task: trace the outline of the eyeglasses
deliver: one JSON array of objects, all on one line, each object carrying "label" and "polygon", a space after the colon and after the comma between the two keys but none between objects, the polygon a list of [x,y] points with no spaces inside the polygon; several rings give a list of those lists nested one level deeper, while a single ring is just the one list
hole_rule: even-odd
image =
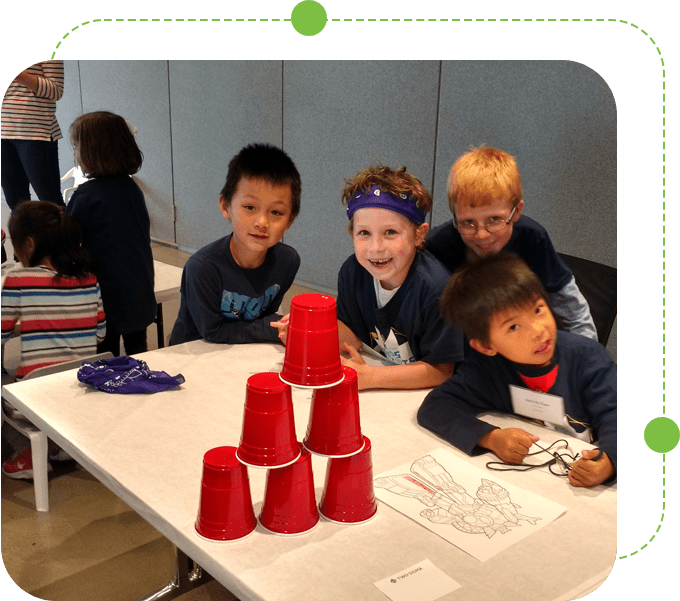
[{"label": "eyeglasses", "polygon": [[[483,226],[486,231],[490,233],[494,233],[500,231],[510,223],[517,209],[517,203],[513,208],[508,219],[506,220],[496,216],[488,218],[484,223]],[[474,221],[470,220],[458,221],[454,212],[453,219],[454,226],[462,235],[470,235],[477,233],[479,225]]]},{"label": "eyeglasses", "polygon": [[[559,476],[567,476],[573,465],[579,457],[578,453],[574,454],[568,445],[567,440],[561,439],[559,439],[545,449],[536,443],[533,444],[541,450],[533,453],[528,453],[526,457],[531,457],[543,453],[547,453],[552,455],[552,459],[540,464],[525,463],[519,464],[509,464],[502,462],[493,461],[486,464],[488,469],[499,471],[527,471],[543,467],[547,467],[552,474]],[[560,445],[554,451],[553,449],[556,445]]]}]

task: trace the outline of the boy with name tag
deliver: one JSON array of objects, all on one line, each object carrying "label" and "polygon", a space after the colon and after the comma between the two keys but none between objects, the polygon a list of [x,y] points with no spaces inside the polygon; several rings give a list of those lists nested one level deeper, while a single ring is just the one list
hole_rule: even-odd
[{"label": "boy with name tag", "polygon": [[557,330],[555,320],[546,302],[547,295],[540,280],[518,256],[503,253],[486,257],[464,267],[454,274],[441,297],[441,314],[449,324],[464,330],[474,351],[447,381],[429,393],[418,412],[418,423],[470,455],[490,450],[506,463],[520,464],[538,438],[523,429],[513,428],[499,429],[477,418],[479,414],[491,411],[514,413],[543,420],[555,429],[583,439],[596,441],[601,449],[585,450],[568,473],[569,482],[574,486],[593,486],[612,479],[616,472],[617,426],[617,388],[616,365],[601,344],[583,336]]}]

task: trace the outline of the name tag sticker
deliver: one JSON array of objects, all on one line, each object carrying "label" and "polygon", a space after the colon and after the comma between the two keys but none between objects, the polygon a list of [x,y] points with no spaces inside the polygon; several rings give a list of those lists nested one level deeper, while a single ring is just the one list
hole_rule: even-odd
[{"label": "name tag sticker", "polygon": [[559,396],[531,390],[513,385],[509,385],[512,404],[514,412],[525,417],[542,420],[551,424],[560,425],[565,422],[564,402],[563,398]]},{"label": "name tag sticker", "polygon": [[393,601],[433,601],[459,588],[462,586],[437,567],[429,560],[424,560],[410,568],[374,583],[377,588]]}]

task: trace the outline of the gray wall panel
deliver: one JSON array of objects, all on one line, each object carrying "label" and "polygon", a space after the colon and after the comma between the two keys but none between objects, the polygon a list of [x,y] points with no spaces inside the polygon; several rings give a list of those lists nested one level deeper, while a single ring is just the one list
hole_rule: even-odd
[{"label": "gray wall panel", "polygon": [[[595,72],[582,64],[564,61],[448,61],[443,63],[434,192],[435,199],[434,224],[450,219],[445,190],[449,170],[454,161],[472,145],[486,144],[504,149],[517,158],[522,180],[526,214],[540,222],[549,232],[557,250],[616,267],[617,216],[617,129],[615,100],[606,82]],[[607,348],[616,359],[617,332],[615,323]]]},{"label": "gray wall panel", "polygon": [[218,196],[225,182],[228,162],[246,144],[254,142],[272,143],[280,147],[282,143],[281,107],[282,103],[282,61],[171,61],[169,65],[170,81],[170,101],[172,109],[173,153],[175,205],[177,209],[177,242],[181,248],[193,251],[231,232],[230,224],[224,220],[218,209]]},{"label": "gray wall panel", "polygon": [[284,66],[284,147],[296,163],[301,174],[303,185],[301,214],[286,235],[286,242],[294,246],[302,256],[302,264],[297,278],[301,281],[335,291],[337,285],[337,273],[342,263],[353,251],[351,240],[346,231],[347,219],[340,197],[345,180],[364,168],[378,162],[394,168],[404,165],[430,189],[433,176],[439,68],[439,62],[365,61],[285,61]]},{"label": "gray wall panel", "polygon": [[167,61],[80,61],[83,112],[106,110],[119,114],[138,128],[137,142],[144,155],[144,162],[141,170],[134,177],[144,193],[151,218],[151,235],[164,240],[174,240],[174,227],[172,219],[172,166]]}]

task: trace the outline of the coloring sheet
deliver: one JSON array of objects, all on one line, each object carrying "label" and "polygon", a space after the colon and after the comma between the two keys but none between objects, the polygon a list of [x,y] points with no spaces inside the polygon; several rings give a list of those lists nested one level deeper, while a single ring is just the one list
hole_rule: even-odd
[{"label": "coloring sheet", "polygon": [[496,476],[473,466],[444,449],[439,449],[412,462],[383,473],[373,479],[376,497],[479,560],[484,561],[564,514],[565,508],[538,495],[506,483]]}]

